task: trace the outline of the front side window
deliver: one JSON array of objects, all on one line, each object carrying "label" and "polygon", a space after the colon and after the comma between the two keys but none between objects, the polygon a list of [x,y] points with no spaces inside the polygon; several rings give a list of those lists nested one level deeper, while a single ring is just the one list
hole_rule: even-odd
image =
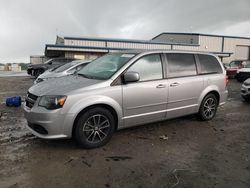
[{"label": "front side window", "polygon": [[204,74],[218,73],[222,73],[222,67],[221,67],[219,62],[218,61],[214,56],[208,55],[199,54],[198,56],[201,68],[201,73]]},{"label": "front side window", "polygon": [[197,71],[195,61],[194,55],[190,54],[184,54],[174,53],[172,54],[167,54],[167,60],[168,64],[167,67],[168,77],[170,78],[177,77],[190,76],[197,75]]},{"label": "front side window", "polygon": [[132,58],[136,55],[135,54],[115,53],[109,53],[111,54],[107,54],[93,61],[87,65],[78,72],[78,74],[90,79],[95,79],[106,80],[110,78],[124,65]]},{"label": "front side window", "polygon": [[162,70],[162,66],[161,59],[159,54],[154,54],[152,55],[148,55],[143,57],[138,60],[129,68],[127,72],[135,72],[139,73],[140,79],[139,81],[145,81],[161,79],[163,78]]}]

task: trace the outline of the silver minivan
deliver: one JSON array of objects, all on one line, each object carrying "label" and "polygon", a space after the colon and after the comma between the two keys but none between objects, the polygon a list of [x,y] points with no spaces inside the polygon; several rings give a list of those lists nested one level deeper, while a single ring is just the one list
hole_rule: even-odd
[{"label": "silver minivan", "polygon": [[26,102],[24,106],[25,116],[28,122],[28,127],[33,134],[41,138],[49,139],[66,138],[74,137],[80,145],[86,148],[93,148],[101,146],[107,143],[111,138],[115,130],[148,123],[159,121],[191,114],[197,114],[201,120],[211,120],[216,114],[218,106],[225,103],[228,94],[227,87],[227,77],[223,65],[217,57],[211,54],[205,53],[177,51],[122,51],[124,52],[109,53],[93,61],[82,69],[75,75],[55,79],[32,86],[28,91]]}]

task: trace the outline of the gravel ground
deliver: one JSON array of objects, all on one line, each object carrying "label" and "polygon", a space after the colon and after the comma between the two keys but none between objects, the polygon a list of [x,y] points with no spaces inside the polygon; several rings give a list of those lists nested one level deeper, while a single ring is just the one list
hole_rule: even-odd
[{"label": "gravel ground", "polygon": [[195,116],[190,116],[132,128],[116,132],[109,144],[101,148],[90,150],[79,149],[72,140],[57,140],[49,141],[40,139],[30,134],[25,128],[26,122],[21,108],[7,107],[3,103],[6,97],[18,95],[25,96],[27,90],[32,84],[33,80],[28,77],[11,77],[7,78],[0,78],[0,131],[0,187],[116,187],[132,188],[147,187],[175,187],[180,188],[184,187],[201,188],[211,187],[240,188],[250,188],[250,104],[245,103],[240,96],[240,83],[230,79],[229,88],[229,97],[227,103],[219,108],[217,116],[212,121],[206,122],[198,121]]},{"label": "gravel ground", "polygon": [[28,76],[27,71],[21,71],[17,72],[11,71],[0,71],[0,77],[17,77]]}]

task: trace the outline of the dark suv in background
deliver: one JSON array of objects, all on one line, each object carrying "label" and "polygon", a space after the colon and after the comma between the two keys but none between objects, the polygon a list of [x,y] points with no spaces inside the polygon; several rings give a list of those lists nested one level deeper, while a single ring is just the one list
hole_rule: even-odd
[{"label": "dark suv in background", "polygon": [[27,73],[30,75],[35,76],[36,78],[41,74],[47,70],[49,69],[58,67],[70,62],[77,59],[72,58],[54,58],[52,59],[51,59],[42,64],[30,64],[27,69]]}]

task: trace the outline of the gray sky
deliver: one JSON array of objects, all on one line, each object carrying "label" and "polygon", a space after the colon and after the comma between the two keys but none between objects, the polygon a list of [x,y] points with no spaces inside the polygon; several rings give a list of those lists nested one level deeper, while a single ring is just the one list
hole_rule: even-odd
[{"label": "gray sky", "polygon": [[120,38],[143,39],[150,39],[162,32],[197,32],[211,34],[216,34],[242,36],[246,36],[250,37],[250,0],[41,0],[0,0],[0,63],[15,62],[29,62],[29,55],[42,55],[44,52],[45,44],[51,44],[55,43],[56,35],[63,36],[79,36],[102,37]]}]

